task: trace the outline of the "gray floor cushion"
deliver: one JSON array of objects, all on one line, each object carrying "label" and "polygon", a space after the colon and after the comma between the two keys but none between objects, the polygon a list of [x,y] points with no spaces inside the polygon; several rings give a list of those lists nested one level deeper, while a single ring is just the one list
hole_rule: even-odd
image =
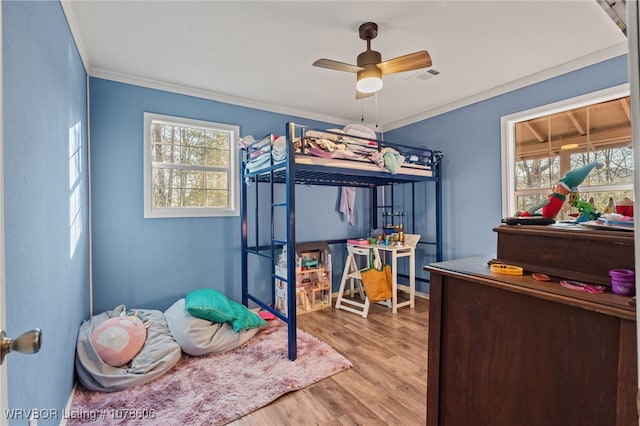
[{"label": "gray floor cushion", "polygon": [[172,335],[164,315],[161,311],[139,309],[140,316],[143,321],[150,321],[144,346],[128,365],[120,367],[114,367],[107,364],[101,359],[91,341],[91,334],[102,322],[117,316],[126,309],[124,305],[120,305],[113,310],[96,315],[89,320],[84,321],[80,327],[78,337],[76,355],[76,371],[79,381],[87,388],[91,390],[110,392],[122,390],[134,386],[146,383],[162,375],[172,368],[180,359],[182,355],[181,348]]},{"label": "gray floor cushion", "polygon": [[189,355],[198,356],[213,353],[218,353],[227,351],[241,345],[253,337],[259,330],[259,328],[252,328],[238,332],[234,331],[232,325],[228,323],[217,323],[195,317],[185,310],[185,299],[183,298],[174,303],[171,307],[166,310],[164,314],[172,334],[175,339],[180,345],[183,351]]}]

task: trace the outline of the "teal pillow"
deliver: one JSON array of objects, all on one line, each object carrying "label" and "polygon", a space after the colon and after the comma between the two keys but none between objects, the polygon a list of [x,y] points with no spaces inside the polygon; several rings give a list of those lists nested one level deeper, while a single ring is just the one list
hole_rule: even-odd
[{"label": "teal pillow", "polygon": [[198,318],[205,319],[217,323],[221,323],[230,322],[236,318],[235,312],[230,305],[231,301],[222,293],[213,289],[205,288],[190,292],[186,295],[185,302],[185,309],[192,315]]},{"label": "teal pillow", "polygon": [[235,314],[236,318],[230,321],[231,324],[235,332],[239,332],[247,329],[261,327],[267,325],[267,322],[258,315],[250,310],[244,305],[229,299],[230,305]]}]

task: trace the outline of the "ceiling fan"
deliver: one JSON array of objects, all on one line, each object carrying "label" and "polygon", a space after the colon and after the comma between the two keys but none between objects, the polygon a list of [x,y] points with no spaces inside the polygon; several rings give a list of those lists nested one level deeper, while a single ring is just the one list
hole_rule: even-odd
[{"label": "ceiling fan", "polygon": [[382,76],[385,75],[403,72],[430,67],[432,63],[431,57],[427,51],[419,51],[391,59],[383,62],[382,57],[380,53],[371,49],[371,40],[377,37],[378,31],[378,27],[376,23],[370,22],[365,22],[359,28],[359,35],[361,39],[366,40],[368,49],[357,56],[357,65],[353,65],[346,63],[323,58],[315,61],[313,66],[348,72],[357,73],[356,95],[356,99],[359,99],[370,96],[382,88]]}]

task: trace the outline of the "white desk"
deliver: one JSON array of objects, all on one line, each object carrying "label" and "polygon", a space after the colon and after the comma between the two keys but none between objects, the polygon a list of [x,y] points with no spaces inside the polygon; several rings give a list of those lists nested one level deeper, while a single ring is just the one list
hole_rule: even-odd
[{"label": "white desk", "polygon": [[[392,313],[397,313],[397,308],[407,306],[414,309],[415,303],[415,249],[411,246],[396,246],[374,245],[370,245],[374,250],[387,252],[391,252],[392,290],[392,296],[391,303]],[[397,278],[397,268],[398,258],[404,258],[409,257],[409,284],[399,284]],[[397,295],[398,288],[401,288],[409,294],[409,300],[399,303],[398,304]],[[382,302],[380,303],[389,306],[389,302]]]},{"label": "white desk", "polygon": [[[355,248],[372,249],[376,251],[376,255],[381,258],[382,251],[391,253],[392,289],[392,296],[391,301],[377,302],[386,306],[391,307],[392,313],[396,314],[399,307],[410,306],[412,309],[415,305],[415,247],[410,245],[400,246],[373,245],[369,244],[364,245],[346,244]],[[399,284],[397,277],[398,258],[404,258],[409,257],[409,284]],[[352,272],[348,269],[355,264],[354,255],[348,250],[349,253],[345,264],[345,268],[338,296],[338,302],[342,302],[342,298],[348,275]],[[409,294],[409,300],[398,303],[398,287]],[[352,312],[361,313],[343,306],[342,303],[336,303],[336,308],[348,310]],[[362,315],[365,319],[368,311],[368,299],[366,305],[362,305],[363,310]]]}]

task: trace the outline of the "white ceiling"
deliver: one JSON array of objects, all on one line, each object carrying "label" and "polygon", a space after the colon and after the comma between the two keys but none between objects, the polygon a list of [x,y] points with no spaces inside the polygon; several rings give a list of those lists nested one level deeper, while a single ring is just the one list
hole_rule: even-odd
[{"label": "white ceiling", "polygon": [[[378,123],[381,130],[388,130],[625,53],[628,40],[595,0],[541,1],[327,1],[113,1],[61,0],[64,10],[90,75],[185,93],[236,104],[342,124],[359,122],[364,113],[365,123]],[[379,25],[378,37],[372,41],[372,48],[381,52],[383,60],[426,49],[440,75],[426,80],[417,78],[424,70],[385,76],[383,89],[374,97],[355,101],[355,74],[313,67],[312,63],[320,57],[355,64],[357,55],[366,49],[366,42],[359,38],[358,27],[368,20]]]}]

